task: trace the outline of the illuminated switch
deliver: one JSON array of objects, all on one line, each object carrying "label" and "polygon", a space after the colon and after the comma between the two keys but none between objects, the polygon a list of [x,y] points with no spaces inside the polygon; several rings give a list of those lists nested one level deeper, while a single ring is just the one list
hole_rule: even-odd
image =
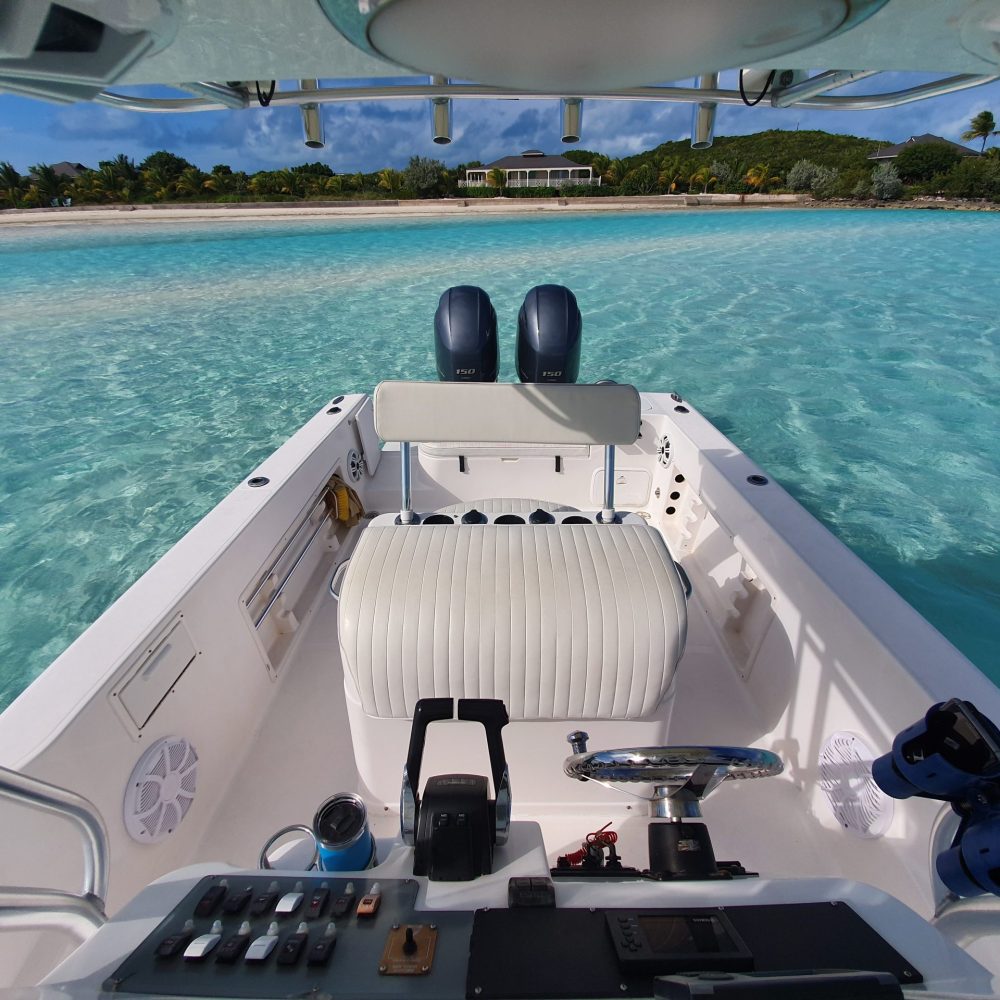
[{"label": "illuminated switch", "polygon": [[275,948],[278,942],[279,931],[277,922],[272,922],[269,926],[266,934],[255,939],[248,948],[244,959],[246,963],[262,963],[267,959]]},{"label": "illuminated switch", "polygon": [[279,900],[275,908],[276,915],[284,916],[293,914],[301,904],[304,898],[301,882],[297,882],[294,891],[284,894]]},{"label": "illuminated switch", "polygon": [[223,927],[221,921],[217,920],[213,923],[210,933],[200,935],[190,942],[184,952],[184,959],[188,961],[203,961],[213,950],[221,940]]}]

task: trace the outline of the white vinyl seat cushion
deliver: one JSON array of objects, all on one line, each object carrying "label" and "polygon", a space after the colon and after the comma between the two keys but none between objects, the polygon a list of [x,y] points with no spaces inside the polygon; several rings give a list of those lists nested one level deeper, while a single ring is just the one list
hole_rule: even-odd
[{"label": "white vinyl seat cushion", "polygon": [[659,533],[645,525],[391,525],[367,527],[360,537],[341,586],[339,632],[344,665],[366,715],[382,718],[409,718],[420,697],[502,698],[512,719],[632,719],[650,715],[667,694],[685,643],[687,619],[684,591],[672,559]]},{"label": "white vinyl seat cushion", "polygon": [[435,513],[464,514],[474,509],[486,514],[505,514],[509,513],[527,515],[538,509],[549,512],[567,511],[577,509],[566,506],[539,500],[519,498],[487,498],[479,500],[455,503],[438,509]]}]

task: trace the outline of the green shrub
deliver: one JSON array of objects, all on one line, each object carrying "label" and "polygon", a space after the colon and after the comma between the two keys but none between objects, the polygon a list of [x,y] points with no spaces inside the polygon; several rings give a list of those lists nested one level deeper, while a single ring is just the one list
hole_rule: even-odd
[{"label": "green shrub", "polygon": [[902,192],[902,183],[897,169],[892,162],[877,165],[872,172],[871,192],[874,197],[880,200],[891,200],[899,198]]},{"label": "green shrub", "polygon": [[814,183],[818,173],[822,168],[808,159],[800,159],[792,166],[788,172],[786,180],[787,187],[794,192],[814,191]]},{"label": "green shrub", "polygon": [[811,191],[815,197],[825,199],[833,197],[836,192],[839,172],[836,168],[824,167],[816,167],[811,183]]},{"label": "green shrub", "polygon": [[908,183],[932,180],[935,175],[948,173],[961,159],[959,152],[951,146],[936,142],[932,143],[911,144],[905,147],[895,159],[894,163],[901,179]]},{"label": "green shrub", "polygon": [[992,198],[1000,195],[1000,159],[965,157],[942,181],[942,191],[954,197],[979,198]]}]

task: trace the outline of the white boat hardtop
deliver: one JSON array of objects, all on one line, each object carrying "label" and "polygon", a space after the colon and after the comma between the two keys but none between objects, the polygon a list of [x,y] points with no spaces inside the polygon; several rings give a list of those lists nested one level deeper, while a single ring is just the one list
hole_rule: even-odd
[{"label": "white boat hardtop", "polygon": [[[516,346],[520,385],[495,382],[501,340],[488,294],[465,285],[445,291],[436,320],[438,381],[391,382],[334,397],[126,592],[0,716],[0,996],[369,997],[568,998],[735,995],[976,997],[1000,995],[1000,739],[1000,691],[681,396],[608,383],[577,385],[582,320],[571,291],[547,284],[526,296]],[[267,79],[300,79],[273,100],[303,106],[307,138],[315,135],[320,103],[407,95],[435,102],[486,96],[560,97],[566,111],[588,97],[687,101],[696,107],[693,139],[710,142],[715,106],[738,99],[718,86],[718,71],[743,64],[768,86],[772,106],[858,108],[902,103],[1000,77],[996,4],[971,0],[721,4],[517,4],[468,42],[470,4],[411,0],[374,3],[172,0],[123,5],[103,0],[23,1],[0,17],[0,90],[162,112],[249,107]],[[880,70],[940,71],[941,79],[898,92],[835,96],[830,91]],[[184,98],[139,98],[108,89],[119,84],[183,82]],[[684,69],[697,86],[664,87]],[[367,81],[324,89],[319,77]],[[375,88],[368,81],[402,72],[406,78]],[[865,67],[809,74],[813,65]]]}]

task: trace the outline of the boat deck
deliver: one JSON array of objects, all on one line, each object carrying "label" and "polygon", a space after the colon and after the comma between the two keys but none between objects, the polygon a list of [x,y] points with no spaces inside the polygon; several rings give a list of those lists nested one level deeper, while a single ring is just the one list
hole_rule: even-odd
[{"label": "boat deck", "polygon": [[[337,603],[325,590],[283,671],[278,694],[260,730],[247,736],[250,750],[220,803],[196,855],[253,867],[265,840],[282,826],[310,822],[317,806],[334,792],[357,791],[365,798],[382,858],[399,835],[398,793],[410,724],[402,720],[383,749],[377,789],[360,783],[345,695],[337,631]],[[619,851],[627,865],[646,866],[647,805],[626,792],[573,781],[562,774],[562,761],[570,752],[564,736],[576,726],[568,722],[512,722],[504,732],[512,784],[515,819],[533,819],[541,824],[550,864],[561,854],[577,849],[586,834],[610,821],[620,837]],[[775,778],[726,783],[708,799],[704,809],[719,859],[741,861],[748,869],[774,876],[838,874],[844,837],[818,823],[804,807],[794,773]],[[697,597],[691,597],[687,646],[677,672],[674,700],[656,719],[638,724],[657,744],[753,746],[770,728],[729,662]],[[478,728],[456,723],[431,728],[423,775],[461,771],[489,773],[484,741]],[[636,722],[583,723],[591,734],[591,749],[636,744]]]}]

